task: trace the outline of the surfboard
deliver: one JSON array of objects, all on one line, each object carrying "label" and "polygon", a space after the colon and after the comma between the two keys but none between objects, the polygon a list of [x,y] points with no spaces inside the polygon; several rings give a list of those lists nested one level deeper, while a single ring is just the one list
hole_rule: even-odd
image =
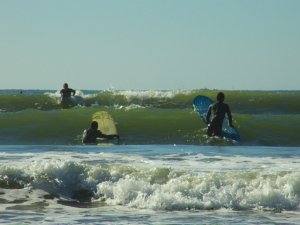
[{"label": "surfboard", "polygon": [[68,109],[73,107],[77,104],[76,103],[74,96],[70,96],[72,97],[68,97],[62,98],[61,96],[59,101],[58,101],[61,106],[62,109]]},{"label": "surfboard", "polygon": [[[208,125],[206,118],[208,111],[209,106],[215,102],[206,96],[200,95],[196,97],[195,97],[193,101],[194,108],[195,110],[200,116],[206,125]],[[222,137],[239,142],[240,140],[240,136],[238,132],[235,127],[232,127],[228,125],[229,123],[229,121],[227,117],[225,117],[223,121],[222,130]]]},{"label": "surfboard", "polygon": [[64,97],[66,98],[59,97],[59,100],[57,101],[60,106],[61,104],[61,108],[64,109],[68,109],[74,107],[78,105],[83,105],[85,100],[84,99],[82,96],[71,96],[69,97]]},{"label": "surfboard", "polygon": [[[104,111],[101,111],[94,113],[92,117],[92,121],[94,121],[98,122],[98,130],[100,130],[103,134],[110,135],[116,135],[117,133],[117,131],[114,120],[110,114]],[[100,145],[113,145],[118,144],[118,138],[107,139],[105,138],[97,138],[97,144]]]}]

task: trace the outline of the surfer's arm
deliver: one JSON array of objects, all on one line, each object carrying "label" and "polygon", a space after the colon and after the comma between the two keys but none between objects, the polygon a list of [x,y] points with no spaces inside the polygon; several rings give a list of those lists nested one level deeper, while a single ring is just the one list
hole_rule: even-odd
[{"label": "surfer's arm", "polygon": [[72,92],[74,97],[76,93],[76,91],[75,90],[71,89],[71,94]]},{"label": "surfer's arm", "polygon": [[210,124],[211,108],[211,106],[209,106],[209,107],[206,118],[207,124]]},{"label": "surfer's arm", "polygon": [[119,139],[119,136],[117,135],[106,135],[108,139],[117,138]]},{"label": "surfer's arm", "polygon": [[115,137],[119,139],[119,136],[117,135],[109,135],[103,134],[100,130],[99,133],[97,135],[98,138],[104,138],[111,139]]},{"label": "surfer's arm", "polygon": [[229,107],[228,105],[227,113],[229,122],[229,126],[233,126],[232,121],[232,117],[231,112]]}]

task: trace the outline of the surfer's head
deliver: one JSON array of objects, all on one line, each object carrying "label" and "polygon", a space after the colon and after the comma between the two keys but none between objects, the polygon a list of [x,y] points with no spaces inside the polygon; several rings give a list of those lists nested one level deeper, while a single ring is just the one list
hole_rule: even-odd
[{"label": "surfer's head", "polygon": [[224,101],[225,97],[224,93],[220,92],[217,94],[217,101],[222,102]]},{"label": "surfer's head", "polygon": [[91,128],[94,130],[97,130],[98,128],[98,123],[95,121],[94,120],[91,124]]},{"label": "surfer's head", "polygon": [[68,89],[68,84],[66,83],[64,83],[63,86],[64,89]]}]

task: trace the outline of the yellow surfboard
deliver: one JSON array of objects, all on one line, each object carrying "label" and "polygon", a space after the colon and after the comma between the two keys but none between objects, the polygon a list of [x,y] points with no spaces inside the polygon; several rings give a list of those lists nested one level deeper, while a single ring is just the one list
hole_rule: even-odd
[{"label": "yellow surfboard", "polygon": [[[96,121],[98,124],[98,130],[100,130],[103,134],[110,135],[117,135],[117,131],[114,120],[110,114],[104,111],[100,111],[95,113],[94,113],[92,117],[92,121]],[[107,139],[105,138],[97,138],[97,144],[100,145],[113,145],[118,144],[118,138]]]}]

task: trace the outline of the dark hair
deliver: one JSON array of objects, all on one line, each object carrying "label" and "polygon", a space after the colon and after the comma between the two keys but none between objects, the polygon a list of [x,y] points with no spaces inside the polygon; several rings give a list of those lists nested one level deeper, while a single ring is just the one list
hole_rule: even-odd
[{"label": "dark hair", "polygon": [[97,130],[98,128],[98,123],[96,121],[92,121],[94,122],[91,122],[91,127],[93,130]]},{"label": "dark hair", "polygon": [[220,92],[217,94],[217,101],[222,102],[224,101],[225,97],[224,93]]}]

